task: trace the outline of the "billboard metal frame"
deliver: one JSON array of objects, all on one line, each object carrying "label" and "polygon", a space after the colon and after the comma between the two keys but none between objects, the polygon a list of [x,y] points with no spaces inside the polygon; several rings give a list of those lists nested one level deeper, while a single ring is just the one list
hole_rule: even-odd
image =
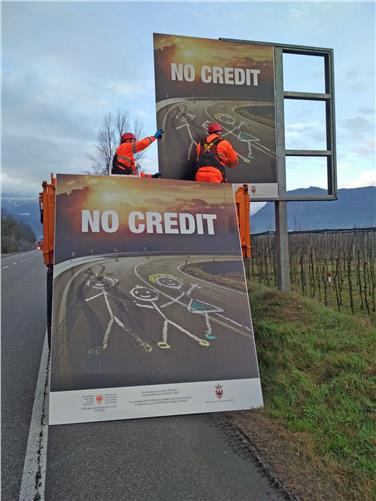
[{"label": "billboard metal frame", "polygon": [[[221,38],[222,41],[273,46],[274,50],[275,72],[276,133],[276,150],[278,185],[278,198],[266,198],[270,201],[304,201],[337,200],[337,176],[335,122],[333,49],[304,46]],[[302,150],[285,148],[285,134],[284,103],[286,99],[309,101],[321,101],[325,103],[326,129],[326,150]],[[286,191],[286,157],[321,157],[326,158],[327,166],[327,195],[292,195]],[[283,54],[291,54],[323,57],[324,62],[325,93],[320,93],[283,91]]]}]

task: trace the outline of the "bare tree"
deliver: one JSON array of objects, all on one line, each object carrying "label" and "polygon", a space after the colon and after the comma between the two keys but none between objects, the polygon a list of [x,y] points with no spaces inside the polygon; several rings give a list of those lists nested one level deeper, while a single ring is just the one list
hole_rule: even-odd
[{"label": "bare tree", "polygon": [[[141,120],[135,120],[131,126],[130,115],[128,111],[118,111],[115,116],[110,112],[104,116],[102,125],[98,128],[97,140],[94,153],[86,153],[92,164],[87,174],[104,175],[108,174],[111,170],[113,157],[119,144],[121,135],[125,132],[132,132],[137,138],[141,138],[144,132]],[[143,152],[135,154],[136,162],[142,158]]]}]

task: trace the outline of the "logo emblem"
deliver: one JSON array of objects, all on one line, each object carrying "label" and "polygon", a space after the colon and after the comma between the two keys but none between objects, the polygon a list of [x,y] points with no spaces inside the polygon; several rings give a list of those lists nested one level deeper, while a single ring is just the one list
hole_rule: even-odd
[{"label": "logo emblem", "polygon": [[215,386],[215,393],[217,398],[220,399],[223,397],[223,386],[218,384],[218,385]]},{"label": "logo emblem", "polygon": [[103,399],[103,395],[99,394],[94,398],[96,398],[96,402],[99,406],[102,403]]}]

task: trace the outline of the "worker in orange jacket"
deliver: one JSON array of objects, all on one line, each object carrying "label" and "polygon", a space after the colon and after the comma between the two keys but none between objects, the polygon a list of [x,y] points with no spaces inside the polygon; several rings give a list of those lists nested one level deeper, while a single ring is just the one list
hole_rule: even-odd
[{"label": "worker in orange jacket", "polygon": [[225,171],[225,167],[233,168],[237,166],[238,157],[230,142],[221,138],[223,130],[219,123],[211,123],[208,127],[208,136],[197,145],[197,159],[195,179],[197,181],[216,183],[222,183],[226,182]]},{"label": "worker in orange jacket", "polygon": [[[136,137],[132,133],[128,132],[121,135],[119,147],[117,149],[113,159],[111,174],[132,175],[137,175],[138,173],[134,155],[148,147],[157,139],[161,139],[164,132],[164,129],[159,129],[153,136],[149,136],[137,141]],[[160,177],[159,173],[155,174],[150,177]]]}]

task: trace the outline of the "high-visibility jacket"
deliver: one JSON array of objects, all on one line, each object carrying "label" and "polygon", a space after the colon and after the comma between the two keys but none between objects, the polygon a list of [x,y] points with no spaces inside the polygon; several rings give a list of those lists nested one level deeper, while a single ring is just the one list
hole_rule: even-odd
[{"label": "high-visibility jacket", "polygon": [[144,138],[139,141],[127,142],[120,144],[116,151],[112,168],[111,173],[114,174],[133,175],[137,175],[137,169],[135,160],[134,155],[139,152],[146,148],[156,140],[155,136],[150,136]]},{"label": "high-visibility jacket", "polygon": [[197,146],[197,160],[195,177],[196,181],[210,182],[215,183],[221,183],[226,181],[225,174],[225,167],[233,168],[236,167],[238,161],[238,157],[230,142],[221,138],[216,134],[210,134],[202,141]]}]

